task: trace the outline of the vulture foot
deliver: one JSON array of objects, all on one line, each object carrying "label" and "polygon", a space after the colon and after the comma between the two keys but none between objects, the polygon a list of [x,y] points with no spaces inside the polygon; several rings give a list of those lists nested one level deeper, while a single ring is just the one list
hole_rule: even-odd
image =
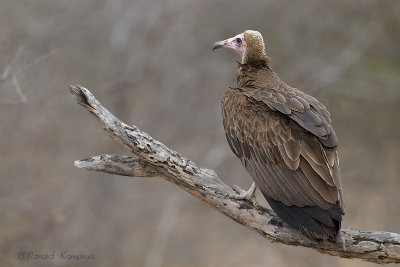
[{"label": "vulture foot", "polygon": [[229,198],[239,200],[247,200],[251,202],[256,209],[262,209],[261,204],[260,206],[256,200],[255,195],[256,188],[257,188],[254,182],[253,183],[249,189],[249,190],[246,191],[236,185],[233,185],[232,188],[234,191],[238,193],[239,194],[231,194],[230,193]]}]

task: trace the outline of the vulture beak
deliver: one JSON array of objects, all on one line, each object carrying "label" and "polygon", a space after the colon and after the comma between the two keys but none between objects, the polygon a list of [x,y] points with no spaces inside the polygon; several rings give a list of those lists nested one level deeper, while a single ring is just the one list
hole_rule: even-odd
[{"label": "vulture beak", "polygon": [[215,49],[224,48],[229,48],[235,51],[241,55],[243,57],[247,45],[244,39],[244,34],[242,33],[235,36],[222,41],[216,42],[213,46],[213,52]]},{"label": "vulture beak", "polygon": [[214,51],[216,49],[224,47],[224,42],[226,41],[218,41],[220,42],[216,42],[213,46],[212,50]]}]

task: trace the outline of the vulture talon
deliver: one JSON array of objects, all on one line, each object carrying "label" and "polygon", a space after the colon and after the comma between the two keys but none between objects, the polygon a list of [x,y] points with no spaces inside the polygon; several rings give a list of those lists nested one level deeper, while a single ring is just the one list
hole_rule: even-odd
[{"label": "vulture talon", "polygon": [[260,204],[256,201],[255,192],[257,187],[256,186],[254,182],[253,183],[250,188],[246,191],[236,185],[233,185],[232,188],[238,194],[230,194],[228,197],[232,199],[241,200],[246,200],[251,202],[255,208],[261,210],[262,208]]}]

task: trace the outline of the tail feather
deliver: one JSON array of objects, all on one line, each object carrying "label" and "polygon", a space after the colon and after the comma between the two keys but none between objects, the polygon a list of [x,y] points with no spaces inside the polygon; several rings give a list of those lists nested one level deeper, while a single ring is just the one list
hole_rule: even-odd
[{"label": "tail feather", "polygon": [[330,240],[335,242],[341,227],[342,213],[339,204],[335,205],[331,210],[325,210],[315,206],[300,207],[294,206],[285,206],[282,202],[274,200],[265,195],[264,195],[271,207],[282,220],[294,228],[302,231],[309,238],[317,241]]}]

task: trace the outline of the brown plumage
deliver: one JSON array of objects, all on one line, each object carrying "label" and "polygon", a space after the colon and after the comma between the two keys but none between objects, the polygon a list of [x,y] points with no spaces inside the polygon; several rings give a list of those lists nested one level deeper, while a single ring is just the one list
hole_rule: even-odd
[{"label": "brown plumage", "polygon": [[[240,63],[237,78],[237,87],[229,89],[222,98],[223,123],[228,143],[233,152],[241,161],[273,209],[286,223],[300,230],[311,239],[320,240],[336,240],[341,224],[343,209],[342,187],[339,170],[339,161],[337,149],[337,137],[331,125],[330,114],[318,100],[284,83],[271,68],[269,60],[265,54],[263,41],[261,35],[254,31],[248,31],[222,42],[216,43],[215,48],[227,46],[236,50],[242,54],[242,63]],[[233,41],[238,46],[237,38],[243,39],[237,49],[228,41]]]}]

